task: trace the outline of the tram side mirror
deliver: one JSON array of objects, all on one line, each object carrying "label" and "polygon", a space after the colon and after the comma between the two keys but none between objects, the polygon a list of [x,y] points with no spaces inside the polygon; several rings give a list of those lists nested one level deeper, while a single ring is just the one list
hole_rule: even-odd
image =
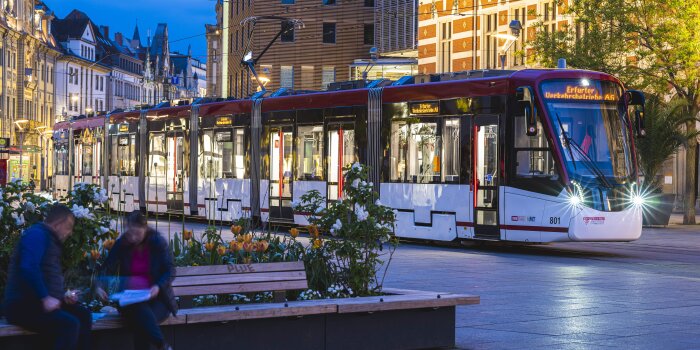
[{"label": "tram side mirror", "polygon": [[526,136],[537,136],[537,110],[534,103],[534,94],[532,88],[529,86],[524,86],[516,88],[516,97],[519,110],[522,110],[526,120]]},{"label": "tram side mirror", "polygon": [[640,91],[636,90],[627,90],[626,95],[628,106],[635,108],[634,113],[635,125],[636,137],[642,138],[646,136],[646,132],[644,119],[645,107],[645,98],[644,94]]}]

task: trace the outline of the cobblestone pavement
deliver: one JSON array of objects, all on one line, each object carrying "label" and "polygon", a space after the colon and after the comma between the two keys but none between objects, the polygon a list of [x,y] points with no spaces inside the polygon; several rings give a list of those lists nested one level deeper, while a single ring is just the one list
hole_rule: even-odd
[{"label": "cobblestone pavement", "polygon": [[457,311],[457,348],[465,349],[700,349],[700,226],[689,227],[673,225],[666,228],[646,228],[640,240],[629,243],[565,243],[536,246],[510,246],[497,245],[474,247],[439,246],[408,243],[402,244],[395,255],[385,285],[391,287],[475,294],[481,297],[481,305],[460,307]]}]

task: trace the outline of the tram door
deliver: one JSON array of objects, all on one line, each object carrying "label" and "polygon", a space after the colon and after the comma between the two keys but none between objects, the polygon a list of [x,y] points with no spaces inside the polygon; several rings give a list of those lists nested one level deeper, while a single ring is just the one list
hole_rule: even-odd
[{"label": "tram door", "polygon": [[269,152],[270,156],[269,206],[270,210],[269,215],[272,220],[293,220],[292,198],[293,160],[293,129],[291,125],[289,126],[279,126],[270,128],[270,148]]},{"label": "tram door", "polygon": [[499,159],[498,155],[499,133],[498,116],[477,116],[474,121],[473,140],[473,156],[474,196],[474,228],[475,238],[490,239],[500,239],[500,234],[498,213],[499,175]]},{"label": "tram door", "polygon": [[167,167],[166,172],[166,193],[167,207],[168,211],[180,212],[184,210],[184,198],[183,194],[184,190],[185,172],[184,173],[186,159],[184,159],[185,149],[185,137],[182,131],[166,132]]},{"label": "tram door", "polygon": [[352,124],[328,124],[328,167],[327,196],[329,201],[335,201],[342,197],[344,182],[344,174],[343,170],[347,165],[352,164],[356,161],[355,154],[355,133],[352,128]]}]

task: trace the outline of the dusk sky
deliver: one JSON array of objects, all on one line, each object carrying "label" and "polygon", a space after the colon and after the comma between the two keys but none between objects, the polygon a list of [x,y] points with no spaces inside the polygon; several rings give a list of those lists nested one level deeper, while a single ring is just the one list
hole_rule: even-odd
[{"label": "dusk sky", "polygon": [[[111,39],[113,39],[116,32],[122,32],[127,38],[131,39],[137,20],[142,42],[145,46],[148,29],[153,34],[158,23],[167,23],[169,31],[170,50],[186,53],[188,45],[192,45],[193,56],[206,61],[206,49],[205,24],[215,24],[215,0],[127,0],[115,1],[93,0],[45,0],[46,5],[54,11],[57,17],[62,18],[75,9],[85,12],[95,24],[109,26]],[[199,36],[183,40],[177,40],[195,35]]]}]

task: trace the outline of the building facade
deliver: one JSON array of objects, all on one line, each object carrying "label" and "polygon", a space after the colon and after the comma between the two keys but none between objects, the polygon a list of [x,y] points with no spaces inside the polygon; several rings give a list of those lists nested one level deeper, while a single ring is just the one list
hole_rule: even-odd
[{"label": "building facade", "polygon": [[256,68],[268,90],[275,90],[282,87],[294,90],[323,90],[332,82],[350,80],[350,67],[356,59],[369,58],[369,52],[374,43],[374,0],[352,1],[322,0],[280,0],[260,2],[245,0],[222,1],[221,8],[223,18],[222,27],[223,66],[221,74],[222,96],[246,97],[258,90],[258,84],[241,61],[249,51],[256,58],[280,30],[283,24],[278,20],[263,20],[254,25],[245,19],[254,16],[282,16],[289,19],[300,20],[304,24],[282,34],[260,60]]},{"label": "building facade", "polygon": [[[55,107],[54,78],[60,53],[50,27],[53,14],[43,2],[36,0],[0,1],[3,11],[0,11],[0,114],[0,136],[3,140],[4,147],[0,147],[0,184],[4,184],[7,179],[22,177],[26,180],[33,179],[45,179],[52,169],[49,162],[50,136],[48,131],[53,126]],[[44,186],[43,181],[36,181],[37,187]]]},{"label": "building facade", "polygon": [[207,71],[206,64],[202,62],[198,59],[192,56],[191,45],[187,54],[182,54],[178,52],[174,52],[170,54],[172,65],[173,78],[175,76],[175,86],[177,90],[176,98],[191,98],[206,97],[207,81]]},{"label": "building facade", "polygon": [[[572,16],[563,15],[569,2],[553,0],[444,0],[436,1],[420,0],[418,12],[418,56],[420,73],[425,74],[461,71],[475,69],[523,69],[536,63],[532,61],[532,52],[528,47],[528,42],[535,39],[535,24],[541,22],[546,31],[555,31],[573,24]],[[516,40],[508,39],[512,34],[508,25],[514,20],[520,21],[522,28]]]},{"label": "building facade", "polygon": [[222,32],[223,20],[222,16],[223,0],[217,0],[215,7],[216,17],[217,19],[216,24],[205,24],[207,47],[207,54],[206,97],[217,98],[222,97],[222,60],[223,56],[222,41]]}]

